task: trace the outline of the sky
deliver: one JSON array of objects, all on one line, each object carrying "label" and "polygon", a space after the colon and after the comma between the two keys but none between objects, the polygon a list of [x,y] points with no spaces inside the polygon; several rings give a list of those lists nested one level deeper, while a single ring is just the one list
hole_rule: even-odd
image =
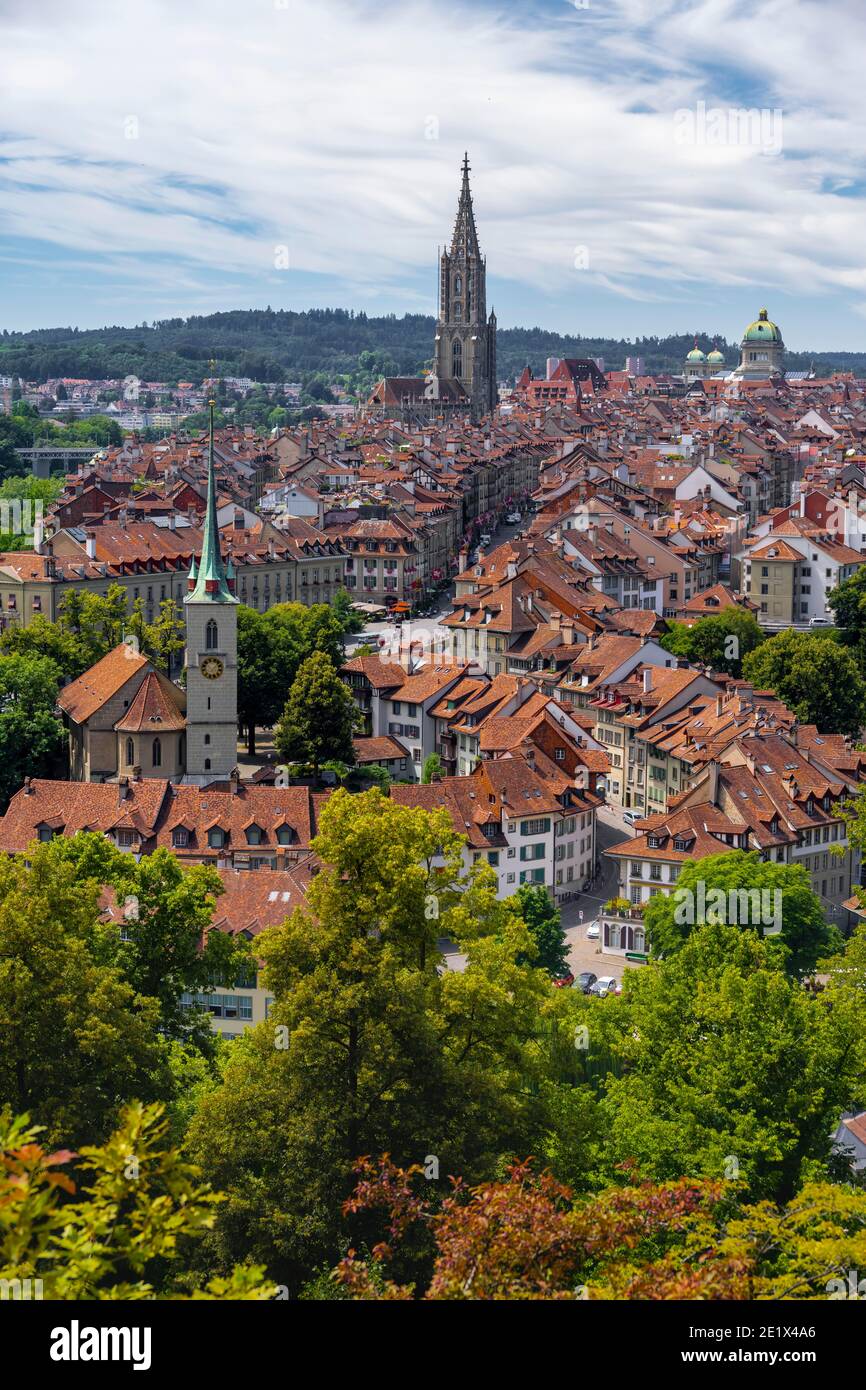
[{"label": "sky", "polygon": [[127,324],[235,308],[336,306],[377,313],[435,312],[437,247],[451,238],[464,150],[468,150],[479,238],[488,263],[488,298],[502,327],[537,325],[560,332],[619,337],[701,331],[735,339],[765,305],[793,350],[866,349],[866,118],[862,55],[866,47],[866,7],[861,0],[386,0],[183,0],[0,0],[0,329]]}]

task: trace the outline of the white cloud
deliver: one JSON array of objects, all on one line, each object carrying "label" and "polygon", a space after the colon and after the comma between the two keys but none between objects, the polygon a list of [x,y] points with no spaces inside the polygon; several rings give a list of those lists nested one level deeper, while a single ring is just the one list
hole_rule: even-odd
[{"label": "white cloud", "polygon": [[[403,282],[407,308],[432,305],[435,247],[450,234],[462,149],[469,146],[483,246],[497,274],[551,295],[576,293],[575,246],[589,249],[584,282],[636,301],[673,298],[694,285],[751,285],[807,293],[866,290],[858,258],[866,230],[861,184],[866,113],[850,99],[858,92],[866,18],[854,0],[817,5],[776,0],[609,0],[588,7],[552,6],[532,20],[523,8],[459,2],[368,3],[364,0],[243,0],[144,0],[111,8],[95,0],[47,0],[38,6],[7,0],[0,26],[0,90],[3,94],[0,233],[48,242],[73,263],[99,256],[107,279],[152,288],[155,308],[206,286],[209,276],[269,286],[275,247],[286,244],[294,270],[319,274],[369,300]],[[782,156],[745,145],[677,144],[676,111],[729,105],[735,78],[759,105],[783,108]],[[416,287],[429,273],[427,298]]]}]

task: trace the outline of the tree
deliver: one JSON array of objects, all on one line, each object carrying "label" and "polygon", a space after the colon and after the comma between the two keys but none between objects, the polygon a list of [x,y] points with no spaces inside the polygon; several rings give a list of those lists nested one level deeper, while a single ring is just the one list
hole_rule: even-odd
[{"label": "tree", "polygon": [[59,624],[52,622],[42,614],[34,614],[26,628],[17,624],[6,629],[0,636],[0,653],[50,659],[63,674],[71,679],[77,679],[89,665],[88,654],[81,639]]},{"label": "tree", "polygon": [[434,752],[429,755],[425,760],[422,771],[422,784],[428,785],[437,780],[441,780],[443,769],[441,758]]},{"label": "tree", "polygon": [[[443,1170],[492,1175],[501,1152],[540,1140],[542,1101],[537,1085],[546,1034],[539,1015],[568,1006],[541,971],[525,969],[516,959],[531,948],[528,930],[509,906],[497,900],[494,873],[484,864],[465,879],[461,871],[461,838],[454,834],[448,812],[401,807],[374,790],[356,796],[338,790],[323,808],[313,847],[323,866],[308,890],[308,906],[256,939],[274,1001],[268,1020],[234,1044],[221,1088],[205,1097],[189,1131],[189,1148],[232,1201],[208,1246],[209,1267],[225,1268],[241,1250],[294,1288],[339,1250],[347,1229],[339,1207],[352,1190],[352,1169],[359,1154],[389,1150],[398,1162],[432,1155]],[[436,941],[446,933],[468,957],[464,973],[443,969]]]},{"label": "tree", "polygon": [[792,710],[800,722],[816,724],[821,732],[833,732],[857,736],[866,717],[866,683],[861,676],[854,656],[831,638],[815,636],[789,629],[769,639],[747,656],[743,663],[743,676],[757,688],[769,689]]},{"label": "tree", "polygon": [[340,619],[328,605],[319,604],[308,607],[297,602],[276,606],[263,614],[242,605],[238,608],[238,707],[240,724],[247,729],[249,755],[256,756],[256,726],[275,724],[283,711],[290,688],[303,661],[317,651],[326,653],[337,667],[343,660],[343,630]]},{"label": "tree", "polygon": [[17,1113],[30,1112],[56,1143],[73,1133],[78,1141],[101,1140],[115,1122],[123,1098],[160,1099],[171,1093],[164,1044],[159,1035],[160,1002],[137,993],[117,966],[99,959],[105,928],[100,925],[100,885],[93,879],[80,880],[72,864],[59,864],[49,845],[41,844],[28,849],[28,861],[0,857],[0,1017],[3,1021],[3,1045],[0,1049],[0,1106],[7,1104]]},{"label": "tree", "polygon": [[59,669],[50,658],[15,653],[0,657],[0,802],[4,805],[21,786],[26,776],[49,777],[60,775],[65,762],[66,736],[61,722],[55,713],[59,684]]},{"label": "tree", "polygon": [[[455,1179],[452,1194],[440,1203],[430,1199],[421,1164],[404,1170],[386,1158],[359,1164],[357,1188],[346,1209],[354,1213],[380,1213],[385,1236],[365,1260],[350,1250],[335,1272],[340,1285],[354,1300],[408,1300],[419,1295],[428,1300],[572,1300],[577,1297],[612,1300],[778,1300],[827,1298],[833,1279],[847,1291],[849,1270],[861,1267],[866,1253],[866,1193],[822,1183],[808,1183],[788,1205],[747,1204],[736,1184],[692,1180],[612,1188],[581,1200],[549,1174],[534,1175],[528,1163],[512,1163],[505,1178],[471,1187]],[[414,1242],[430,1255],[422,1287],[391,1281],[386,1274]]]},{"label": "tree", "polygon": [[217,986],[234,987],[238,981],[255,975],[256,961],[247,941],[210,928],[215,905],[224,888],[217,870],[205,865],[182,866],[169,850],[161,848],[139,860],[115,848],[100,834],[83,832],[71,837],[57,837],[43,851],[46,859],[56,865],[59,875],[72,866],[76,882],[110,888],[123,915],[122,934],[115,923],[102,937],[97,958],[114,966],[137,994],[159,1002],[161,1034],[195,1044],[199,1050],[212,1051],[213,1039],[209,1012],[182,1009],[181,995],[213,991]]},{"label": "tree", "polygon": [[781,964],[797,979],[814,970],[819,959],[842,947],[838,930],[826,922],[819,898],[812,892],[808,875],[803,865],[762,862],[757,852],[729,851],[684,864],[673,895],[657,894],[645,905],[644,919],[653,955],[668,957],[681,948],[695,927],[706,921],[719,921],[756,931],[760,937],[768,934],[771,951],[779,943],[784,949]]},{"label": "tree", "polygon": [[773,944],[731,925],[707,925],[695,929],[684,945],[667,960],[626,972],[622,997],[605,1002],[595,1024],[619,1064],[607,1078],[601,1107],[608,1125],[604,1161],[612,1180],[626,1161],[643,1180],[673,1181],[685,1173],[697,1178],[737,1178],[753,1198],[788,1202],[802,1182],[827,1169],[830,1135],[839,1117],[863,1092],[861,1024],[846,1010],[828,1009],[782,971]]},{"label": "tree", "polygon": [[834,614],[836,624],[843,642],[855,651],[862,671],[866,666],[866,569],[861,565],[849,579],[830,592],[827,601]]},{"label": "tree", "polygon": [[340,625],[344,635],[357,633],[363,631],[364,625],[364,619],[355,609],[349,594],[345,589],[339,589],[331,603],[331,609]]},{"label": "tree", "polygon": [[357,708],[351,693],[339,676],[329,657],[324,652],[316,652],[303,662],[292,685],[283,714],[275,730],[274,741],[278,754],[288,762],[303,762],[311,764],[317,778],[320,764],[327,759],[337,759],[352,765],[355,761],[353,735],[358,716]]},{"label": "tree", "polygon": [[737,677],[741,676],[743,659],[764,641],[765,635],[751,611],[732,606],[719,613],[700,619],[691,626],[677,622],[669,622],[668,631],[661,639],[661,645],[671,653],[694,664],[699,663],[709,666],[713,671],[726,672]]},{"label": "tree", "polygon": [[[166,1125],[159,1106],[134,1103],[123,1110],[117,1131],[101,1146],[84,1146],[79,1155],[65,1148],[52,1153],[40,1143],[41,1127],[30,1125],[29,1116],[0,1112],[0,1280],[22,1281],[23,1287],[40,1290],[35,1296],[61,1301],[172,1298],[265,1300],[275,1295],[261,1268],[246,1265],[188,1295],[171,1283],[181,1238],[197,1236],[212,1226],[221,1197],[199,1181],[199,1170],[166,1145]],[[84,1184],[75,1183],[79,1172],[89,1175]]]},{"label": "tree", "polygon": [[514,895],[512,901],[529,930],[536,948],[535,952],[527,958],[527,963],[547,971],[554,980],[567,975],[569,970],[569,948],[561,923],[560,913],[545,886],[522,884]]}]

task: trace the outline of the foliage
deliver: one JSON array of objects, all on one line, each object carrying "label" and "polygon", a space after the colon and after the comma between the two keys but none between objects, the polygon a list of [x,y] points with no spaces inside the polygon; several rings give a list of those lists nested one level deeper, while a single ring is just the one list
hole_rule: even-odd
[{"label": "foliage", "polygon": [[80,1140],[102,1139],[115,1120],[123,1098],[160,1099],[170,1092],[164,1045],[158,1035],[160,1012],[158,1000],[139,994],[116,964],[101,959],[100,886],[95,879],[81,877],[73,863],[60,861],[52,845],[34,844],[28,851],[28,861],[0,856],[0,1105],[8,1104],[18,1113],[29,1112],[46,1127],[53,1142],[73,1133]]},{"label": "foliage", "polygon": [[[843,1280],[866,1259],[866,1194],[825,1184],[808,1184],[786,1205],[744,1203],[737,1185],[691,1180],[613,1188],[579,1201],[547,1172],[535,1177],[528,1163],[513,1164],[504,1179],[470,1187],[457,1180],[452,1194],[438,1205],[415,1190],[424,1168],[402,1169],[387,1159],[360,1164],[358,1185],[346,1208],[353,1212],[384,1212],[387,1236],[364,1261],[352,1249],[335,1272],[352,1299],[407,1300],[419,1295],[429,1300],[767,1300],[824,1298],[833,1277]],[[383,1279],[383,1271],[412,1241],[432,1248],[431,1274],[424,1288]]]},{"label": "foliage", "polygon": [[288,762],[302,762],[311,764],[316,777],[322,761],[336,759],[352,765],[355,761],[353,735],[358,719],[358,712],[352,694],[339,676],[329,656],[323,652],[315,652],[302,663],[294,680],[283,713],[274,733],[274,742],[279,755]]},{"label": "foliage", "polygon": [[831,638],[787,629],[764,642],[743,659],[743,676],[757,688],[770,690],[791,709],[801,723],[816,724],[821,732],[834,732],[857,736],[866,717],[866,683],[860,673],[855,657]]},{"label": "foliage", "polygon": [[561,923],[560,913],[545,886],[522,884],[511,900],[530,931],[536,950],[526,959],[528,963],[545,970],[553,979],[565,977],[569,970],[569,948]]},{"label": "foliage", "polygon": [[[713,920],[715,915],[732,924],[756,930],[759,936],[775,930],[775,921],[761,922],[763,912],[775,913],[775,892],[780,893],[781,933],[770,938],[769,948],[772,952],[777,942],[785,948],[784,967],[797,978],[811,972],[822,957],[841,947],[840,933],[826,922],[820,900],[811,890],[809,876],[803,865],[762,862],[757,852],[729,851],[684,864],[672,895],[657,894],[645,905],[643,917],[653,955],[669,956],[680,948],[694,929],[702,894],[707,913],[697,921]],[[716,911],[717,893],[724,894],[725,908]],[[743,896],[754,893],[767,895],[759,899]]]},{"label": "foliage", "polygon": [[[445,810],[430,812],[399,806],[375,790],[354,796],[338,790],[323,808],[314,848],[324,867],[310,885],[307,906],[256,939],[265,966],[265,983],[275,1000],[267,1020],[234,1043],[221,1089],[205,1098],[190,1130],[189,1143],[211,1178],[230,1193],[231,1203],[208,1248],[209,1267],[225,1268],[241,1251],[263,1261],[279,1280],[297,1288],[323,1260],[336,1259],[347,1235],[339,1206],[352,1190],[351,1172],[358,1155],[387,1147],[399,1161],[422,1161],[426,1154],[469,1175],[490,1173],[500,1154],[541,1138],[544,1104],[536,1079],[546,1070],[547,1031],[540,1019],[569,1006],[541,972],[517,964],[531,947],[528,930],[508,905],[497,901],[494,875],[486,864],[462,878],[460,841]],[[443,970],[436,940],[447,934],[468,957],[465,972]]]},{"label": "foliage", "polygon": [[441,779],[443,772],[443,768],[441,758],[434,752],[427,757],[423,765],[421,781],[423,785],[428,785],[435,781]]},{"label": "foliage", "polygon": [[14,652],[0,657],[0,803],[4,808],[11,797],[22,785],[26,776],[49,777],[61,775],[65,764],[66,736],[62,723],[55,713],[59,684],[59,669],[51,658]]},{"label": "foliage", "polygon": [[731,606],[721,613],[702,618],[690,626],[684,623],[671,621],[660,643],[667,651],[694,664],[700,663],[710,667],[715,672],[725,672],[738,677],[742,672],[742,660],[764,641],[764,634],[757,621],[750,611]]},{"label": "foliage", "polygon": [[[233,1269],[227,1278],[215,1279],[190,1296],[152,1282],[177,1260],[180,1241],[211,1228],[221,1197],[199,1181],[199,1171],[165,1143],[167,1127],[159,1105],[142,1106],[137,1101],[124,1109],[117,1131],[101,1146],[83,1146],[79,1155],[65,1148],[51,1153],[40,1143],[40,1127],[31,1125],[27,1114],[14,1118],[8,1110],[0,1113],[0,1280],[41,1280],[41,1297],[56,1300],[139,1300],[169,1298],[266,1300],[275,1295],[261,1268],[250,1265]],[[76,1186],[78,1171],[87,1175],[86,1185]]]},{"label": "foliage", "polygon": [[306,606],[299,603],[276,605],[263,614],[241,604],[238,610],[238,707],[240,723],[247,728],[249,754],[255,756],[255,726],[275,725],[283,710],[291,687],[303,662],[316,651],[326,654],[337,668],[343,663],[343,629],[340,613],[325,604]]},{"label": "foliage", "polygon": [[856,1107],[864,1092],[862,1027],[852,1009],[829,1008],[781,970],[777,950],[751,932],[727,925],[700,926],[670,959],[625,973],[622,997],[605,1001],[596,1023],[620,1063],[619,1074],[608,1077],[602,1107],[609,1125],[605,1161],[612,1177],[622,1162],[632,1162],[642,1178],[660,1182],[675,1179],[685,1173],[698,1177],[738,1176],[752,1197],[788,1202],[802,1182],[826,1173],[830,1136],[840,1113]]}]

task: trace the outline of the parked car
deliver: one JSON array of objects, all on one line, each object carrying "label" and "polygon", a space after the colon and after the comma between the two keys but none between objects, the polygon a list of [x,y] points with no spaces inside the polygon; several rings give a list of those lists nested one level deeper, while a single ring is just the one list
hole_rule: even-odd
[{"label": "parked car", "polygon": [[591,987],[597,982],[597,977],[593,972],[587,971],[583,971],[575,978],[573,987],[580,990],[583,994],[589,994]]},{"label": "parked car", "polygon": [[814,616],[809,619],[809,626],[832,626],[832,621],[825,617]]},{"label": "parked car", "polygon": [[591,921],[587,927],[586,932],[586,936],[587,940],[598,940],[600,936],[600,929],[597,921]]},{"label": "parked car", "polygon": [[637,813],[630,811],[624,811],[623,818],[627,825],[634,826],[637,820],[641,818]]},{"label": "parked car", "polygon": [[569,973],[561,977],[555,978],[552,981],[554,987],[561,988],[571,987],[575,983],[573,974]]},{"label": "parked car", "polygon": [[509,524],[518,524],[522,519],[521,513],[517,512],[509,512],[506,517],[506,522]]},{"label": "parked car", "polygon": [[588,992],[592,995],[599,997],[605,997],[609,994],[614,994],[619,993],[619,988],[615,977],[599,977],[591,986]]},{"label": "parked car", "polygon": [[489,533],[483,533],[479,538],[479,545],[485,548],[489,546],[491,542],[491,537]]}]

